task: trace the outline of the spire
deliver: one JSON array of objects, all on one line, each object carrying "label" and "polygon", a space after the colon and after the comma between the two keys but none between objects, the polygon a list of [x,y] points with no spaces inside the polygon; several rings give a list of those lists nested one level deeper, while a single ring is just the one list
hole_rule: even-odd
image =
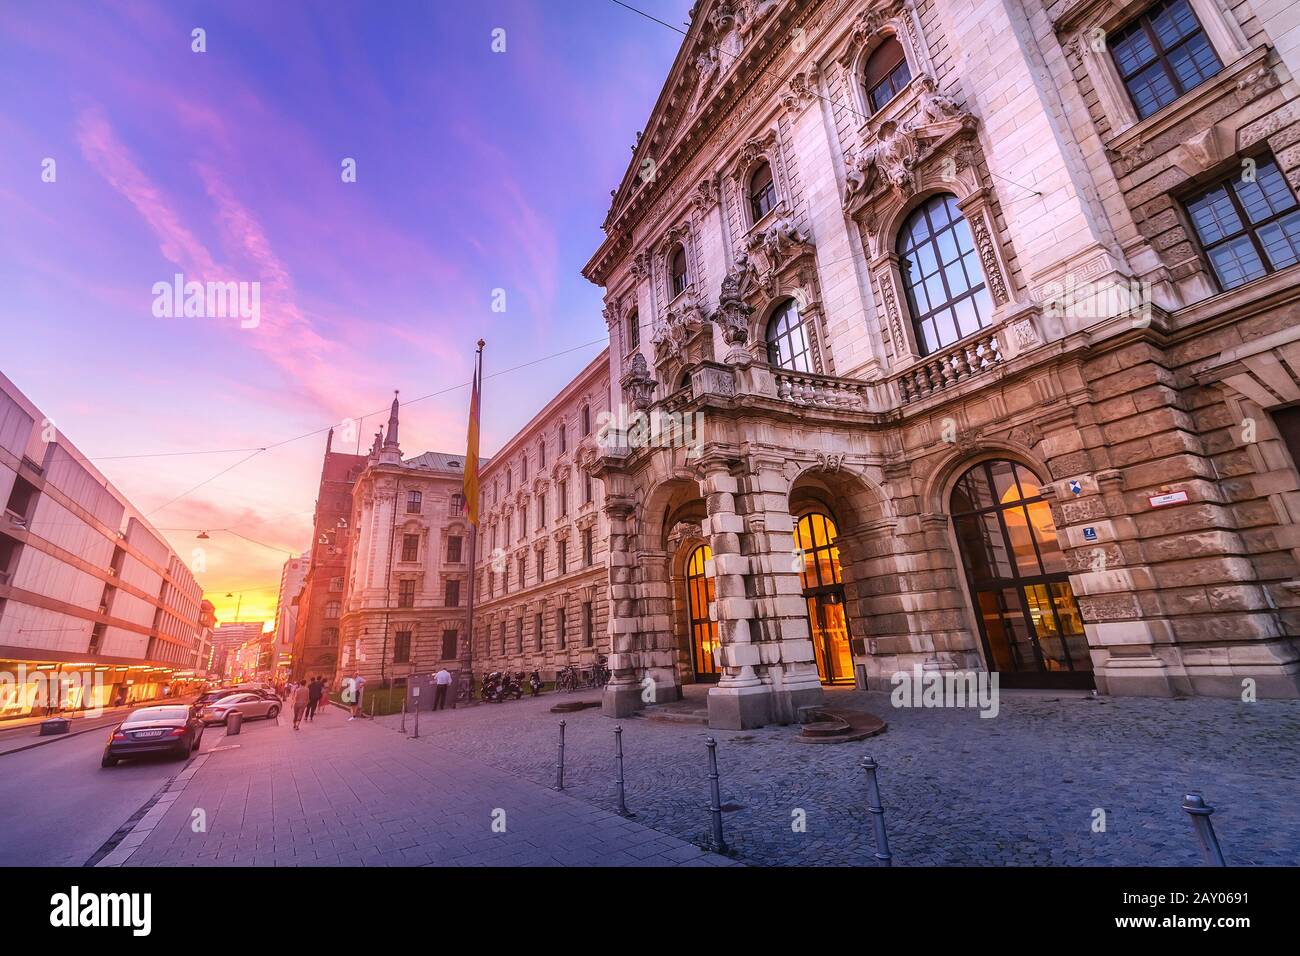
[{"label": "spire", "polygon": [[380,462],[394,464],[401,464],[401,452],[398,439],[398,425],[399,407],[398,392],[395,390],[388,423],[387,431],[379,457]]}]

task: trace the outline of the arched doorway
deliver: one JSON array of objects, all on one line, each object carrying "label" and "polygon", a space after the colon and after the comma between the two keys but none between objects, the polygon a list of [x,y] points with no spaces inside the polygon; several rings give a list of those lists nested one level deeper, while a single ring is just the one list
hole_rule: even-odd
[{"label": "arched doorway", "polygon": [[1042,496],[1039,480],[1028,468],[1006,459],[981,462],[965,472],[952,490],[950,508],[988,666],[999,673],[1000,685],[1011,687],[1093,687],[1091,660],[1080,613],[1069,580],[1049,505]]},{"label": "arched doorway", "polygon": [[715,581],[706,573],[706,562],[712,558],[710,546],[702,544],[696,547],[688,557],[686,578],[688,621],[692,663],[696,682],[711,682],[719,680],[719,670],[713,654],[717,644],[717,623],[710,618],[709,605],[715,600]]},{"label": "arched doorway", "polygon": [[853,682],[852,662],[839,551],[837,526],[829,515],[815,511],[799,518],[794,532],[795,547],[802,558],[801,582],[808,612],[810,630],[819,676],[824,683]]}]

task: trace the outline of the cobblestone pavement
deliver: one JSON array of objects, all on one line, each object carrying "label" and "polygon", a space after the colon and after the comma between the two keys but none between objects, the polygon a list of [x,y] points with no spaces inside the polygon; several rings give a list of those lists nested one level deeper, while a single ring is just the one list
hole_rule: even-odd
[{"label": "cobblestone pavement", "polygon": [[[248,722],[239,736],[225,738],[219,727],[209,728],[189,782],[179,781],[104,860],[104,865],[284,865],[734,866],[735,862],[565,794],[558,793],[451,752],[413,740],[368,721],[348,722],[343,711],[330,707],[296,733],[288,723]],[[206,832],[193,832],[196,808],[206,812]],[[505,832],[493,832],[492,821],[504,810]]]},{"label": "cobblestone pavement", "polygon": [[[826,696],[837,707],[873,711],[891,724],[885,734],[857,743],[818,745],[796,742],[794,727],[771,727],[745,732],[710,731],[718,742],[727,838],[738,858],[752,864],[871,865],[874,847],[859,764],[864,754],[876,757],[894,865],[1196,865],[1201,861],[1186,812],[1179,809],[1185,793],[1199,789],[1216,812],[1212,818],[1229,864],[1300,865],[1300,703],[1293,701],[1240,702],[1202,698],[1179,700],[1074,697],[1004,692],[997,718],[981,718],[975,710],[892,708],[887,694],[835,689]],[[558,716],[547,711],[559,699],[597,699],[591,692],[421,715],[421,743],[456,752],[545,785],[553,783],[559,719],[566,719],[566,790],[600,807],[615,807],[613,721],[592,710]],[[628,805],[640,823],[703,845],[708,831],[705,727],[636,718],[623,720]],[[1094,809],[1105,810],[1105,832],[1093,832]],[[792,829],[797,809],[806,812],[806,833]],[[395,729],[397,717],[381,721]]]}]

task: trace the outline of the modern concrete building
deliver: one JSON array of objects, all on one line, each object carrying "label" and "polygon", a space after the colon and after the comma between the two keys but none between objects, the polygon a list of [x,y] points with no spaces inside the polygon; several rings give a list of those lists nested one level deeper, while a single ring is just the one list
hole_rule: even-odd
[{"label": "modern concrete building", "polygon": [[605,694],[609,714],[640,708],[647,677],[655,700],[673,700],[685,682],[710,681],[710,722],[728,728],[791,720],[833,680],[884,687],[899,669],[997,670],[1003,685],[1095,687],[1104,693],[1296,696],[1300,691],[1300,477],[1300,288],[1299,7],[1283,0],[1060,0],[701,0],[604,223],[605,238],[584,271],[605,293],[615,405],[700,422],[699,456],[635,433],[602,449],[593,470],[605,483],[614,678]]},{"label": "modern concrete building", "polygon": [[363,674],[373,689],[395,679],[445,666],[457,672],[468,671],[469,646],[466,640],[470,582],[470,531],[463,494],[463,455],[430,451],[404,461],[399,442],[399,404],[395,397],[385,434],[377,436],[354,485],[349,525],[353,530],[344,586],[338,597],[341,628],[338,679]]},{"label": "modern concrete building", "polygon": [[28,714],[37,698],[38,675],[74,672],[95,676],[60,702],[73,707],[131,702],[161,696],[165,687],[192,674],[199,651],[201,589],[186,564],[147,520],[4,375],[0,375],[0,644],[0,670],[10,677],[3,683],[0,717]]},{"label": "modern concrete building", "polygon": [[213,665],[211,669],[213,676],[219,680],[234,680],[249,661],[246,651],[241,659],[241,652],[251,643],[258,643],[265,628],[265,622],[260,621],[223,623],[213,630]]},{"label": "modern concrete building", "polygon": [[476,556],[473,667],[480,675],[494,670],[539,671],[546,681],[567,665],[588,672],[599,656],[609,654],[607,613],[606,522],[603,511],[603,486],[582,467],[595,459],[599,442],[611,419],[609,397],[609,355],[607,349],[586,367],[493,456],[481,471],[480,544]]},{"label": "modern concrete building", "polygon": [[194,668],[197,677],[206,677],[212,666],[213,648],[213,631],[217,624],[215,607],[211,601],[204,599],[200,605],[199,632]]}]

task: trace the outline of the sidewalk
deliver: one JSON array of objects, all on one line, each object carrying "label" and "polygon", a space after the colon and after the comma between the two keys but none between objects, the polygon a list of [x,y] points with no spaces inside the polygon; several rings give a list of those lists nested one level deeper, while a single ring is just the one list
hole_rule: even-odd
[{"label": "sidewalk", "polygon": [[[125,850],[104,863],[133,865],[599,866],[733,866],[733,861],[595,806],[422,741],[414,741],[369,720],[350,721],[339,708],[326,708],[296,733],[289,722],[246,722],[239,737],[225,737],[217,727],[210,728],[202,749],[208,756],[176,796],[154,813],[147,826],[121,842]],[[192,821],[205,814],[206,832],[193,832]]]}]

